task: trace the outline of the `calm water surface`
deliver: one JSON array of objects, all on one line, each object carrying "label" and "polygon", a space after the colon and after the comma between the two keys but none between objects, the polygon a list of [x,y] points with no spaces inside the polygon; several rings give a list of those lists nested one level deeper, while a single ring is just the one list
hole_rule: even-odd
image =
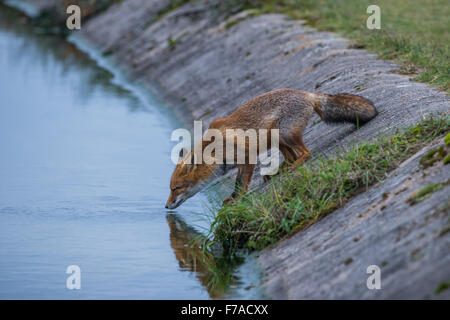
[{"label": "calm water surface", "polygon": [[[100,298],[171,299],[223,297],[228,290],[211,290],[210,285],[214,278],[208,271],[211,260],[202,258],[201,252],[188,248],[184,245],[208,224],[204,217],[207,198],[201,194],[187,202],[175,212],[169,214],[163,207],[168,194],[168,182],[173,166],[170,160],[170,133],[179,125],[156,99],[121,85],[119,80],[69,43],[52,36],[47,36],[23,24],[18,14],[0,6],[0,290],[0,299],[23,298],[28,299],[43,298],[78,299]],[[66,285],[66,267],[77,264],[81,269],[81,290],[67,290]],[[230,287],[239,288],[245,284],[234,275]]]}]

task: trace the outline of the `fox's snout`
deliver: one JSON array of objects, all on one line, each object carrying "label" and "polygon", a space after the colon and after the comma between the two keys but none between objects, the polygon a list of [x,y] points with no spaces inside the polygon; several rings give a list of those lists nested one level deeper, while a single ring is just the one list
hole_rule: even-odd
[{"label": "fox's snout", "polygon": [[179,206],[181,203],[177,205],[177,198],[173,193],[172,191],[171,191],[168,199],[165,206],[166,209],[173,209]]},{"label": "fox's snout", "polygon": [[172,198],[172,192],[171,192],[167,201],[166,200],[165,208],[168,209],[169,209],[169,208],[172,204],[173,203]]},{"label": "fox's snout", "polygon": [[177,195],[172,191],[171,191],[168,199],[165,206],[166,209],[174,209],[180,206],[188,197],[184,194]]}]

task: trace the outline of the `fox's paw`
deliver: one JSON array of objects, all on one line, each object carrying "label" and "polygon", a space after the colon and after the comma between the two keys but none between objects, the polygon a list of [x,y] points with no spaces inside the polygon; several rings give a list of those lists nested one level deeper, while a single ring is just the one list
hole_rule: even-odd
[{"label": "fox's paw", "polygon": [[[281,166],[279,171],[278,169],[278,172],[274,174],[270,175],[265,175],[261,176],[263,177],[263,181],[265,182],[269,182],[270,181],[275,177],[279,176],[282,171],[282,170]],[[284,167],[283,170],[285,170]]]},{"label": "fox's paw", "polygon": [[223,202],[224,207],[226,205],[231,205],[239,198],[233,197],[235,196],[232,196],[225,198]]},{"label": "fox's paw", "polygon": [[294,163],[290,164],[289,169],[290,170],[294,170],[299,166],[303,165],[306,162],[307,158],[308,157],[304,157],[297,159]]}]

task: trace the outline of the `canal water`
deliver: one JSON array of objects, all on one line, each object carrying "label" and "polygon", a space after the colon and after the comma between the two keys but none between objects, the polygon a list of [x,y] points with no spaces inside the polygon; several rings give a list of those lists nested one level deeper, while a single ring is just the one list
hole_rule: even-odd
[{"label": "canal water", "polygon": [[[170,139],[171,131],[180,126],[161,101],[120,77],[120,72],[109,71],[74,45],[58,37],[46,35],[42,30],[30,27],[20,13],[0,5],[0,299],[195,299],[248,297],[245,292],[249,285],[245,275],[250,263],[237,267],[235,262],[210,256],[188,245],[193,238],[208,228],[208,200],[205,194],[199,194],[171,213],[164,208],[169,189],[168,185],[173,166],[170,160],[170,151],[174,144]],[[69,290],[66,285],[67,269],[72,264],[81,269],[81,289]]]}]

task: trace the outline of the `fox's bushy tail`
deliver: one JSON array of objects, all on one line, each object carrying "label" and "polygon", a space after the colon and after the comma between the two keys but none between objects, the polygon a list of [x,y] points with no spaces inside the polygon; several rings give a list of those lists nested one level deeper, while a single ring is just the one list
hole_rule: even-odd
[{"label": "fox's bushy tail", "polygon": [[323,121],[330,123],[349,122],[356,124],[362,125],[377,116],[378,112],[377,110],[371,101],[360,96],[343,93],[342,94],[332,95],[320,94],[320,98],[314,108]]}]

